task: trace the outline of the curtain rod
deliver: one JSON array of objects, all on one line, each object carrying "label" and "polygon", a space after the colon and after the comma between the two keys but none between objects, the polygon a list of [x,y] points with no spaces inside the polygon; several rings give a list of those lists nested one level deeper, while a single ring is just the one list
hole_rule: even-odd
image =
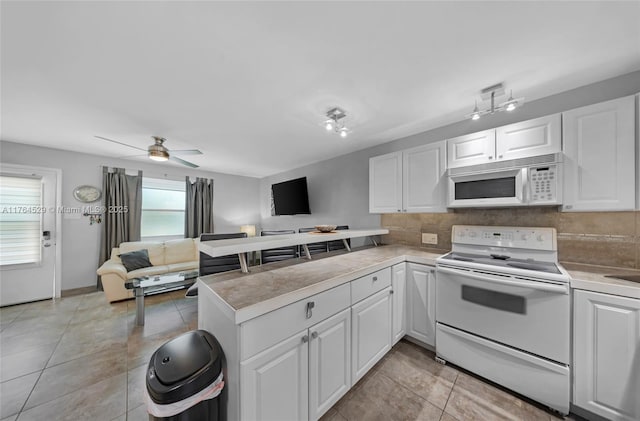
[{"label": "curtain rod", "polygon": [[[198,177],[203,178],[207,178],[209,177],[193,176],[183,174],[181,175],[177,175],[166,173],[162,173],[148,172],[142,169],[143,173],[143,177],[156,178],[161,178],[168,179],[174,181],[178,181],[185,182],[185,177],[194,178]],[[99,167],[101,170],[105,166],[109,168],[123,168],[121,167],[112,165],[100,164]],[[126,172],[133,172],[137,173],[141,169],[124,168]]]}]

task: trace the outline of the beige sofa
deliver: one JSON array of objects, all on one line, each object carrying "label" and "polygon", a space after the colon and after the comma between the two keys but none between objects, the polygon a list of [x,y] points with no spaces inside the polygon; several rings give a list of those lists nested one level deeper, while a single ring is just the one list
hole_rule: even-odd
[{"label": "beige sofa", "polygon": [[[124,285],[126,280],[138,277],[156,275],[198,269],[199,263],[198,239],[192,239],[188,238],[163,242],[124,242],[117,248],[113,248],[110,259],[103,264],[97,271],[101,278],[104,292],[109,302],[127,299],[133,297],[133,290],[126,289]],[[119,257],[120,254],[139,250],[147,248],[150,262],[153,266],[127,272]]]}]

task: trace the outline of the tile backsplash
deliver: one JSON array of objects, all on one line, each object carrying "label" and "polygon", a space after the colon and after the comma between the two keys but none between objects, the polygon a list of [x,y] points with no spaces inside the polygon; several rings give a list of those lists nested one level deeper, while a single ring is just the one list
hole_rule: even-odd
[{"label": "tile backsplash", "polygon": [[[640,211],[618,212],[574,212],[570,213],[560,212],[555,208],[538,207],[532,208],[479,209],[458,209],[443,213],[403,214],[381,214],[381,226],[390,230],[389,234],[383,238],[384,243],[410,245],[440,251],[448,251],[451,247],[451,225],[458,225],[554,227],[558,234],[558,252],[560,261],[640,269]],[[434,233],[438,235],[438,244],[432,245],[421,244],[421,233]]]}]

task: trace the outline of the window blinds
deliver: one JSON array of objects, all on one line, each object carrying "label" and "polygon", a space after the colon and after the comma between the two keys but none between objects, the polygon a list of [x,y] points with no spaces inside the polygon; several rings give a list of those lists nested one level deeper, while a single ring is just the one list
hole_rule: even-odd
[{"label": "window blinds", "polygon": [[47,210],[42,207],[42,182],[41,178],[0,175],[0,266],[34,263],[39,263],[41,259],[41,237],[42,215]]}]

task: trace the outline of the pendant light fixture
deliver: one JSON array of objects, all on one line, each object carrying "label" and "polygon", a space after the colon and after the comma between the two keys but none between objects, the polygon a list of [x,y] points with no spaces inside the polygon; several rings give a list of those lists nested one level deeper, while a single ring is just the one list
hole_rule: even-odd
[{"label": "pendant light fixture", "polygon": [[514,99],[512,90],[509,97],[505,102],[496,105],[496,98],[504,95],[505,93],[502,83],[482,89],[481,96],[482,100],[490,100],[490,108],[479,110],[476,99],[474,110],[464,117],[470,118],[474,121],[480,119],[481,116],[488,114],[493,114],[504,111],[511,112],[524,103],[524,98]]},{"label": "pendant light fixture", "polygon": [[326,119],[324,123],[326,131],[332,131],[338,134],[343,138],[346,138],[350,130],[347,128],[342,120],[346,117],[346,112],[338,107],[335,107],[326,112],[327,121]]}]

